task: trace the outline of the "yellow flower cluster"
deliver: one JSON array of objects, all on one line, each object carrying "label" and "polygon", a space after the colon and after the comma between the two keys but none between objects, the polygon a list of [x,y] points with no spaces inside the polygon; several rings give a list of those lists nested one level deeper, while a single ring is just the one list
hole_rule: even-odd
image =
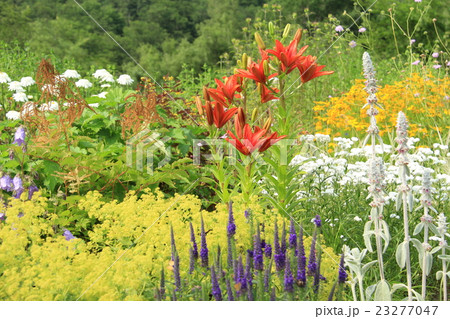
[{"label": "yellow flower cluster", "polygon": [[[379,102],[383,108],[377,116],[377,122],[380,129],[380,134],[392,133],[395,127],[398,111],[404,111],[410,123],[410,136],[438,138],[438,132],[441,136],[446,134],[450,128],[447,120],[450,113],[449,103],[450,81],[448,77],[436,78],[429,74],[424,76],[414,73],[404,80],[380,87],[377,95]],[[315,128],[317,132],[334,136],[342,136],[346,133],[352,133],[356,134],[367,131],[368,125],[368,117],[366,113],[367,109],[361,109],[366,102],[367,94],[364,90],[364,80],[358,79],[348,92],[339,97],[333,97],[326,101],[315,102],[314,108],[316,121]]]},{"label": "yellow flower cluster", "polygon": [[[190,234],[189,221],[193,224],[198,245],[200,246],[200,220],[203,215],[209,250],[213,253],[218,245],[222,246],[222,251],[226,250],[228,213],[227,205],[218,205],[214,212],[201,211],[201,201],[193,195],[177,195],[167,199],[162,192],[152,193],[148,191],[139,198],[131,191],[122,202],[112,201],[107,203],[98,192],[90,192],[79,203],[79,208],[87,211],[90,217],[96,218],[98,222],[85,240],[78,238],[67,241],[60,231],[55,231],[56,215],[48,213],[48,204],[46,198],[35,196],[29,201],[13,200],[11,206],[5,209],[6,221],[0,224],[0,300],[76,300],[81,296],[80,300],[143,300],[153,297],[153,289],[159,282],[159,275],[161,268],[166,269],[166,277],[173,282],[172,275],[168,269],[171,256],[170,235],[170,227],[173,227],[176,244],[181,264],[181,278],[186,277],[189,261]],[[243,252],[250,247],[250,226],[244,215],[244,206],[237,202],[232,206],[237,227],[236,236],[237,251]],[[339,258],[331,248],[324,247],[322,274],[328,279],[320,297],[325,300],[336,277]],[[274,215],[264,213],[255,200],[251,208],[257,220],[266,225],[264,236],[273,239]],[[310,237],[305,240],[307,250],[310,244]],[[223,254],[223,262],[226,263],[226,254]]]}]

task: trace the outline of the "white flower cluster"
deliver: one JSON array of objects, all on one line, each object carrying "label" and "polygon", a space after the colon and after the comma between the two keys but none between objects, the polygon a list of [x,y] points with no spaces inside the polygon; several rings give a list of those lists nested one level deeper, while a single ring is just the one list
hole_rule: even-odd
[{"label": "white flower cluster", "polygon": [[100,70],[96,70],[93,74],[94,78],[98,79],[102,82],[111,82],[111,83],[115,82],[113,77],[111,73],[110,73],[105,69],[98,69]]},{"label": "white flower cluster", "polygon": [[[356,145],[357,138],[350,139],[339,137],[332,140],[338,144],[335,155],[330,156],[324,152],[312,157],[304,154],[295,156],[289,165],[297,165],[299,170],[307,173],[299,180],[300,184],[308,177],[313,175],[318,177],[313,180],[314,186],[321,187],[322,194],[338,195],[339,187],[352,186],[359,184],[368,184],[367,172],[368,166],[364,159],[371,157],[371,146],[360,147]],[[439,158],[428,148],[416,148],[414,144],[420,141],[416,138],[410,137],[408,143],[410,149],[415,149],[414,153],[409,155],[410,162],[408,166],[411,174],[407,179],[414,193],[419,197],[422,190],[422,182],[424,170],[436,177],[430,179],[430,183],[439,183],[441,191],[436,199],[441,201],[448,200],[450,189],[450,175],[439,172],[439,167],[448,165],[443,153]],[[376,153],[381,155],[386,159],[384,175],[386,185],[397,185],[397,174],[398,168],[394,163],[395,159],[394,148],[390,145],[384,144],[383,147],[376,145]],[[313,145],[310,149],[315,150],[320,149],[321,144],[314,135],[305,135],[302,139],[304,143]],[[385,203],[395,202],[398,193],[392,191],[385,195]],[[303,198],[310,197],[306,192],[298,192],[298,196]],[[445,149],[446,145],[434,144],[435,149]],[[425,168],[433,165],[436,169]],[[414,201],[419,202],[419,198]]]},{"label": "white flower cluster", "polygon": [[9,83],[11,80],[8,75],[8,74],[4,72],[0,72],[0,84],[7,83]]}]

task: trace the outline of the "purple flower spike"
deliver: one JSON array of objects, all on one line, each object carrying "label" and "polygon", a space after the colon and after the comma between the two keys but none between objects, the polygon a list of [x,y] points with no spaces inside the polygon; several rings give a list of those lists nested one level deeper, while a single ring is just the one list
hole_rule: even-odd
[{"label": "purple flower spike", "polygon": [[8,191],[12,191],[13,189],[12,183],[14,183],[9,175],[3,175],[0,179],[0,188],[3,190]]},{"label": "purple flower spike", "polygon": [[180,263],[178,254],[176,254],[175,257],[173,269],[174,273],[175,284],[176,288],[177,291],[181,289],[181,285],[180,270]]},{"label": "purple flower spike", "polygon": [[244,215],[246,219],[249,219],[250,215],[250,212],[247,210],[245,210]]},{"label": "purple flower spike", "polygon": [[263,262],[263,254],[261,246],[260,229],[258,224],[257,226],[257,232],[255,236],[254,245],[253,257],[254,261],[254,266],[255,270],[257,270],[262,271],[264,267]]},{"label": "purple flower spike", "polygon": [[66,229],[63,233],[63,235],[67,241],[69,241],[76,238],[70,231]]},{"label": "purple flower spike", "polygon": [[227,247],[228,245],[227,254],[227,264],[229,268],[232,268],[233,266],[233,251],[232,246],[231,239],[229,236],[227,239]]},{"label": "purple flower spike", "polygon": [[305,286],[306,282],[306,259],[304,246],[303,237],[303,228],[301,225],[300,229],[297,246],[298,244],[297,251],[298,251],[297,258],[297,284],[301,287]]},{"label": "purple flower spike", "polygon": [[276,268],[277,271],[281,271],[284,270],[285,266],[285,255],[281,249],[278,237],[278,228],[277,223],[275,223],[274,240],[274,245],[275,253],[274,257]]},{"label": "purple flower spike", "polygon": [[315,227],[320,227],[322,226],[322,222],[319,215],[316,215],[313,221],[315,222],[313,223],[317,226]]},{"label": "purple flower spike", "polygon": [[317,268],[316,257],[315,247],[316,243],[316,232],[314,232],[314,233],[310,249],[310,253],[308,265],[308,275],[313,276],[316,272]]},{"label": "purple flower spike", "polygon": [[26,135],[25,132],[25,128],[21,126],[19,127],[18,127],[15,133],[13,144],[20,146],[25,144],[25,139]]},{"label": "purple flower spike", "polygon": [[193,228],[192,223],[190,223],[190,227],[191,237],[192,247],[193,257],[196,261],[197,260],[199,256],[198,253],[198,249],[195,237],[194,229]]},{"label": "purple flower spike", "polygon": [[342,252],[340,263],[338,279],[339,283],[342,284],[347,280],[348,276],[348,275],[345,269],[344,260],[344,255]]},{"label": "purple flower spike", "polygon": [[36,192],[40,190],[36,187],[38,186],[32,185],[28,188],[28,199],[31,200],[33,196],[33,194]]},{"label": "purple flower spike", "polygon": [[231,237],[235,235],[236,231],[236,227],[233,215],[232,207],[232,203],[230,200],[229,205],[229,218],[227,227],[227,231],[228,237]]},{"label": "purple flower spike", "polygon": [[272,246],[270,244],[266,244],[265,247],[264,251],[266,258],[270,259],[272,256]]},{"label": "purple flower spike", "polygon": [[175,261],[176,249],[175,239],[174,238],[173,228],[171,225],[170,229],[171,243],[171,248],[172,252],[170,253],[172,253],[171,258],[172,261]]},{"label": "purple flower spike", "polygon": [[205,234],[203,218],[201,218],[201,247],[200,254],[202,267],[208,267],[209,262],[208,259],[208,251],[206,239],[206,234]]},{"label": "purple flower spike", "polygon": [[276,299],[276,290],[274,286],[272,289],[271,295],[270,293],[270,301],[275,301]]},{"label": "purple flower spike", "polygon": [[271,270],[271,266],[264,271],[264,291],[267,292],[268,292],[270,288]]},{"label": "purple flower spike", "polygon": [[[286,226],[284,220],[283,222],[283,229],[281,237],[281,250],[285,255],[286,253],[287,248],[286,239]],[[283,268],[284,270],[284,267]]]},{"label": "purple flower spike", "polygon": [[245,274],[242,260],[242,256],[239,256],[238,265],[237,264],[236,283],[241,285],[237,292],[239,296],[242,293],[240,292],[245,292],[247,288],[247,282]]},{"label": "purple flower spike", "polygon": [[222,295],[219,283],[218,282],[214,266],[214,264],[211,268],[211,276],[212,290],[212,294],[217,301],[222,301]]},{"label": "purple flower spike", "polygon": [[228,279],[226,279],[227,295],[228,301],[233,301],[235,300],[234,297],[230,282],[230,280]]},{"label": "purple flower spike", "polygon": [[193,251],[193,250],[192,246],[189,251],[190,252],[189,257],[190,255],[189,271],[189,274],[192,274],[195,268],[195,259]]},{"label": "purple flower spike", "polygon": [[297,244],[297,238],[294,221],[291,217],[290,223],[290,227],[289,234],[290,232],[289,240],[289,244],[291,248],[295,248]]},{"label": "purple flower spike", "polygon": [[286,261],[285,273],[284,280],[284,287],[286,292],[292,293],[294,289],[293,283],[294,285],[294,280],[291,269],[290,264],[289,257]]}]

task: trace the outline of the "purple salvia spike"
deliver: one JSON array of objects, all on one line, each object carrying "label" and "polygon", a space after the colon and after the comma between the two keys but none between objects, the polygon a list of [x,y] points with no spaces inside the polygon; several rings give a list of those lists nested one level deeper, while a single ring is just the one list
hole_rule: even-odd
[{"label": "purple salvia spike", "polygon": [[300,228],[298,239],[298,244],[297,251],[298,249],[297,260],[297,284],[301,287],[305,286],[306,282],[306,258],[304,245],[303,236],[303,228],[301,225]]},{"label": "purple salvia spike", "polygon": [[290,222],[290,227],[289,234],[290,234],[289,238],[289,242],[290,248],[295,248],[297,243],[297,238],[295,226],[294,221],[291,217]]},{"label": "purple salvia spike", "polygon": [[232,246],[231,239],[229,236],[227,239],[227,247],[228,245],[227,254],[227,264],[229,269],[233,268],[233,259]]},{"label": "purple salvia spike", "polygon": [[310,252],[308,264],[308,275],[310,276],[314,276],[316,272],[317,267],[316,258],[315,246],[316,244],[316,237],[317,233],[315,231],[311,243]]},{"label": "purple salvia spike", "polygon": [[227,277],[226,281],[227,293],[228,302],[229,301],[233,301],[235,300],[233,294],[233,292],[231,286],[230,281]]},{"label": "purple salvia spike", "polygon": [[264,290],[265,292],[269,292],[270,287],[271,271],[272,265],[272,261],[271,261],[269,266],[264,272]]},{"label": "purple salvia spike", "polygon": [[348,275],[345,269],[344,258],[344,253],[342,253],[340,263],[339,271],[338,280],[340,284],[344,284],[348,277]]},{"label": "purple salvia spike", "polygon": [[257,227],[257,232],[255,236],[254,245],[253,260],[254,258],[254,266],[255,270],[262,271],[264,267],[263,262],[263,254],[261,246],[260,229],[258,224]]},{"label": "purple salvia spike", "polygon": [[211,274],[212,290],[212,294],[217,301],[222,301],[222,295],[219,283],[217,279],[216,273],[215,271],[214,264],[211,268]]},{"label": "purple salvia spike", "polygon": [[176,250],[176,246],[174,236],[173,228],[171,225],[170,229],[171,243],[171,248],[172,252],[171,259],[173,261],[175,260],[175,256],[177,251]]},{"label": "purple salvia spike", "polygon": [[191,240],[192,244],[193,256],[195,260],[197,260],[199,256],[198,253],[198,249],[195,237],[194,229],[193,228],[192,223],[190,223]]},{"label": "purple salvia spike", "polygon": [[190,251],[190,257],[189,270],[189,274],[192,274],[195,268],[195,260],[193,251],[192,246],[189,251]]},{"label": "purple salvia spike", "polygon": [[266,258],[270,259],[272,256],[272,246],[270,244],[266,244],[265,247],[264,251]]},{"label": "purple salvia spike", "polygon": [[284,281],[284,287],[286,292],[292,293],[294,289],[293,283],[294,285],[294,280],[291,269],[290,264],[289,258],[287,258],[286,263]]},{"label": "purple salvia spike", "polygon": [[176,290],[177,290],[181,289],[181,285],[180,270],[179,257],[177,253],[175,256],[173,271],[174,271],[174,275]]},{"label": "purple salvia spike", "polygon": [[283,229],[281,237],[281,251],[285,254],[287,249],[286,242],[286,226],[284,220],[283,223]]},{"label": "purple salvia spike", "polygon": [[227,233],[228,237],[232,237],[235,235],[236,231],[236,226],[233,215],[232,206],[232,201],[230,201],[229,204],[229,218],[227,228]]},{"label": "purple salvia spike", "polygon": [[201,248],[200,252],[201,262],[202,267],[208,267],[209,263],[208,256],[208,251],[206,239],[206,234],[205,234],[203,218],[201,218]]},{"label": "purple salvia spike", "polygon": [[285,255],[283,252],[278,239],[278,227],[276,222],[275,224],[274,241],[274,245],[275,253],[274,257],[276,268],[277,271],[281,271],[284,270],[285,264]]},{"label": "purple salvia spike", "polygon": [[239,256],[238,265],[238,269],[237,274],[238,272],[237,279],[237,283],[241,284],[240,285],[240,289],[238,293],[239,295],[241,291],[242,292],[245,292],[247,288],[247,282],[244,269],[242,260],[242,256]]}]

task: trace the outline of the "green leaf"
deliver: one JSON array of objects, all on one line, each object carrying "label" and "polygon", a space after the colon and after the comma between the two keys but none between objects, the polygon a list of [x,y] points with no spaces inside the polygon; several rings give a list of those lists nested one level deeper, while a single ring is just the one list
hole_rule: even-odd
[{"label": "green leaf", "polygon": [[386,280],[381,280],[377,285],[374,298],[375,301],[391,301],[391,294],[389,285]]},{"label": "green leaf", "polygon": [[405,266],[406,260],[406,245],[409,243],[405,242],[403,242],[399,244],[396,251],[396,259],[397,263],[402,270]]},{"label": "green leaf", "polygon": [[413,234],[414,236],[420,233],[422,230],[424,226],[424,222],[423,224],[422,222],[418,224],[415,228],[413,232]]}]

